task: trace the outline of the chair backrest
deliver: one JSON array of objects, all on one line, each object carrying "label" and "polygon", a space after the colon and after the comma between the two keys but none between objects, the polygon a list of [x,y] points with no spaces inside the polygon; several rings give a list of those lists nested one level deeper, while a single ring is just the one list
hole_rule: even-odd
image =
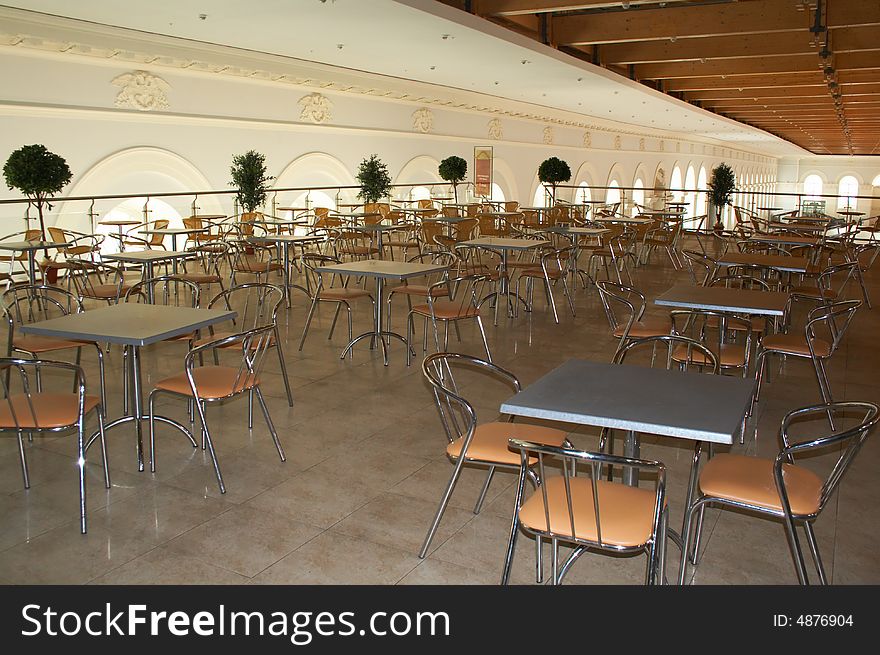
[{"label": "chair backrest", "polygon": [[[18,430],[35,431],[44,430],[55,431],[66,430],[77,421],[84,409],[86,384],[85,375],[81,367],[72,363],[5,357],[0,359],[0,370],[5,371],[0,377],[0,388],[2,392],[0,407],[5,406],[8,412],[0,412],[4,415],[0,430]],[[43,392],[43,382],[58,379],[55,375],[44,375],[48,371],[67,372],[72,373],[74,384],[74,393],[78,394],[79,404],[79,412],[68,425],[59,425],[55,416],[49,417],[45,416],[46,404],[35,404],[34,395]],[[69,382],[65,379],[64,383],[65,393],[70,393]]]},{"label": "chair backrest", "polygon": [[301,262],[303,269],[303,273],[306,280],[306,288],[311,290],[313,299],[322,289],[338,287],[347,287],[349,280],[348,276],[336,274],[330,275],[326,275],[316,270],[316,268],[342,263],[338,257],[330,255],[310,252],[306,252],[301,255]]},{"label": "chair backrest", "polygon": [[218,306],[223,308],[231,307],[237,312],[236,324],[238,331],[245,331],[268,325],[275,325],[277,321],[277,312],[284,299],[284,293],[280,287],[267,283],[250,282],[237,285],[222,291],[212,298],[208,304],[209,309]]},{"label": "chair backrest", "polygon": [[[692,367],[704,372],[715,374],[720,373],[720,364],[717,357],[709,348],[698,341],[688,337],[674,334],[641,338],[634,340],[620,348],[616,354],[613,361],[617,364],[623,364],[628,356],[631,364],[634,354],[638,351],[650,350],[650,362],[648,366],[652,368],[659,366],[671,371],[675,366],[680,370],[688,370]],[[666,357],[659,357],[658,346],[666,347]],[[678,350],[681,362],[673,361],[673,355]]]},{"label": "chair backrest", "polygon": [[450,206],[444,206],[442,209],[442,216],[447,217],[455,218],[460,216],[460,210],[458,207]]},{"label": "chair backrest", "polygon": [[[590,452],[562,446],[550,446],[517,439],[509,439],[510,448],[521,452],[521,463],[515,510],[517,514],[522,506],[526,478],[531,467],[542,482],[534,493],[541,495],[543,513],[543,530],[531,520],[528,530],[534,533],[571,542],[618,550],[640,549],[643,544],[624,546],[617,542],[609,543],[603,538],[602,525],[608,526],[613,521],[602,517],[610,514],[618,515],[632,508],[613,501],[603,503],[603,489],[616,483],[603,480],[603,466],[620,467],[647,473],[642,478],[654,478],[654,489],[652,530],[646,535],[648,540],[657,536],[665,503],[665,466],[659,461],[623,457],[602,453]],[[589,489],[583,488],[589,479]],[[561,477],[561,485],[554,483]]]},{"label": "chair backrest", "polygon": [[454,233],[454,237],[456,241],[465,241],[473,239],[475,237],[475,233],[478,223],[477,219],[470,218],[459,222],[453,225]]},{"label": "chair backrest", "polygon": [[188,248],[188,252],[194,253],[195,257],[191,259],[184,259],[182,262],[185,270],[189,271],[189,265],[194,262],[201,268],[204,273],[208,273],[220,276],[220,268],[222,264],[227,264],[229,259],[230,247],[228,243],[220,240],[215,240],[200,245],[196,245]]},{"label": "chair backrest", "polygon": [[223,337],[200,345],[190,350],[187,354],[184,361],[186,374],[194,394],[198,396],[198,387],[193,376],[193,371],[206,352],[219,348],[230,349],[235,343],[241,343],[242,358],[230,387],[231,395],[247,390],[257,383],[265,361],[265,356],[269,349],[274,346],[274,335],[275,329],[273,325],[265,325],[233,335]]},{"label": "chair backrest", "polygon": [[417,204],[418,208],[423,209],[433,209],[434,207],[433,201],[430,199],[419,199]]},{"label": "chair backrest", "polygon": [[733,288],[755,290],[770,291],[770,286],[765,280],[746,274],[730,274],[712,278],[707,286]]},{"label": "chair backrest", "polygon": [[439,301],[445,304],[444,316],[464,317],[479,315],[479,302],[483,295],[483,289],[488,278],[484,275],[470,274],[441,280],[431,285],[430,290],[426,297],[428,306],[432,316],[436,316],[435,311],[435,306]]},{"label": "chair backrest", "polygon": [[453,270],[457,262],[455,255],[451,252],[445,250],[436,252],[425,252],[408,258],[408,263],[418,263],[442,265],[447,267],[446,270],[426,276],[418,280],[421,285],[423,283],[429,286],[449,278],[450,271]]},{"label": "chair backrest", "polygon": [[514,212],[518,211],[519,207],[519,201],[506,201],[504,204],[504,210],[507,212]]},{"label": "chair backrest", "polygon": [[66,263],[69,275],[80,301],[87,298],[106,300],[111,298],[107,298],[106,294],[98,294],[98,288],[107,285],[116,286],[115,299],[117,303],[123,293],[124,287],[124,278],[123,267],[106,262],[99,263],[73,258],[69,258]]},{"label": "chair backrest", "polygon": [[826,305],[821,305],[810,312],[805,328],[805,338],[812,353],[813,347],[813,339],[818,338],[826,339],[831,346],[831,354],[835,351],[841,342],[858,309],[862,304],[860,300],[839,301]]},{"label": "chair backrest", "polygon": [[707,254],[686,249],[682,249],[681,253],[684,257],[689,273],[694,284],[703,286],[707,286],[718,266],[717,260]]},{"label": "chair backrest", "polygon": [[472,439],[477,422],[476,408],[460,393],[459,382],[469,382],[475,374],[482,383],[487,378],[504,384],[518,393],[521,389],[520,382],[512,373],[495,364],[469,355],[447,352],[441,352],[426,356],[422,364],[422,372],[432,389],[436,406],[448,442],[463,439],[460,457],[466,457],[466,451]]},{"label": "chair backrest", "polygon": [[9,289],[0,296],[0,304],[9,324],[9,337],[11,342],[15,326],[41,321],[83,311],[82,303],[75,294],[62,288],[46,285],[20,285]]},{"label": "chair backrest", "polygon": [[[748,319],[725,312],[695,309],[675,310],[670,312],[673,334],[686,336],[706,346],[717,356],[719,363],[723,366],[748,369],[751,350],[752,334],[751,323]],[[722,353],[722,347],[730,343],[729,336],[731,329],[745,335],[742,347],[742,365],[740,367],[739,360],[729,359],[725,360]],[[701,353],[697,353],[697,359],[695,364],[699,362]]]},{"label": "chair backrest", "polygon": [[46,227],[47,231],[51,240],[56,243],[66,243],[68,240],[67,236],[64,230],[60,228],[52,226],[54,227]]},{"label": "chair backrest", "polygon": [[132,285],[126,292],[124,298],[125,302],[130,302],[146,304],[195,308],[199,306],[200,292],[200,287],[193,282],[171,275],[166,275],[140,281]]},{"label": "chair backrest", "polygon": [[423,221],[420,228],[421,234],[422,244],[432,248],[435,244],[434,237],[443,233],[444,225],[439,221]]},{"label": "chair backrest", "polygon": [[479,226],[479,231],[481,236],[495,236],[499,235],[501,231],[496,226],[496,217],[482,213],[477,215],[477,219]]},{"label": "chair backrest", "polygon": [[[607,280],[597,280],[596,283],[602,304],[612,332],[622,327],[626,335],[633,323],[641,319],[645,311],[647,304],[645,296],[637,289]],[[626,314],[620,314],[622,310]]]},{"label": "chair backrest", "polygon": [[[822,485],[818,504],[820,512],[832,496],[864,443],[880,420],[880,408],[875,403],[859,401],[841,401],[796,409],[790,412],[783,418],[780,430],[780,439],[783,445],[775,460],[774,473],[777,488],[785,511],[790,517],[791,509],[785,484],[784,468],[788,464],[796,463],[799,457],[812,455],[819,450],[829,452],[832,448],[840,453]],[[812,431],[818,425],[828,425],[827,419],[834,416],[839,417],[833,424],[839,426],[851,426],[817,436]],[[809,425],[811,435],[806,437],[793,437],[798,425]]]},{"label": "chair backrest", "polygon": [[851,280],[857,279],[857,272],[858,262],[854,261],[848,261],[843,263],[826,267],[821,273],[817,280],[817,285],[820,290],[833,292],[833,299],[843,298],[846,286]]}]

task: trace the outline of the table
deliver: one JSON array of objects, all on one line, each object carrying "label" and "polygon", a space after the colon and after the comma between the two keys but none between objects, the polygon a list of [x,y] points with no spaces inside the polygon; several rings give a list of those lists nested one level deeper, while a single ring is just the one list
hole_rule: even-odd
[{"label": "table", "polygon": [[377,212],[359,212],[357,213],[334,213],[329,216],[342,219],[353,219],[346,222],[352,224],[356,224],[358,219],[368,217],[382,216]]},{"label": "table", "polygon": [[[183,258],[193,256],[193,253],[184,251],[146,250],[131,252],[122,252],[111,254],[103,255],[104,259],[139,265],[143,267],[143,279],[151,279],[154,277],[153,266],[156,262],[172,261],[174,272],[177,273],[178,261]],[[152,290],[152,285],[148,285],[147,290],[149,303],[153,303]]]},{"label": "table", "polygon": [[[140,353],[141,347],[177,336],[191,333],[211,325],[235,318],[236,312],[223,309],[203,309],[135,303],[121,303],[105,307],[24,325],[19,328],[23,333],[65,339],[114,343],[124,347],[128,364],[122,375],[129,377],[124,382],[124,403],[123,416],[106,424],[105,430],[132,421],[136,423],[138,471],[143,471],[143,443],[141,422],[149,418],[143,411]],[[194,448],[198,445],[189,430],[173,419],[158,415],[153,418],[175,427],[187,436]],[[90,438],[89,443],[97,437],[97,433]],[[132,407],[133,415],[127,414]],[[153,461],[150,469],[155,470]]]},{"label": "table", "polygon": [[756,234],[751,236],[748,240],[754,242],[781,245],[796,245],[815,246],[819,244],[819,239],[812,237],[807,237],[798,235],[782,234]]},{"label": "table", "polygon": [[781,255],[763,254],[729,252],[717,258],[717,263],[722,266],[760,266],[782,272],[805,274],[808,263],[807,258]]},{"label": "table", "polygon": [[789,297],[789,293],[747,289],[720,287],[708,287],[689,285],[676,285],[654,299],[654,304],[661,306],[677,307],[689,309],[700,309],[723,312],[730,312],[777,317],[783,316]]},{"label": "table", "polygon": [[[268,234],[261,236],[254,236],[248,237],[247,241],[259,244],[271,243],[282,251],[282,272],[284,288],[284,295],[287,307],[290,308],[290,288],[295,288],[301,290],[311,299],[311,294],[309,289],[290,282],[290,246],[302,246],[307,244],[321,242],[327,238],[323,235],[302,235],[280,234]],[[306,279],[308,285],[308,277]]]},{"label": "table", "polygon": [[495,297],[496,301],[495,307],[494,324],[497,325],[497,312],[500,296],[506,296],[508,308],[508,317],[513,316],[511,304],[511,295],[515,296],[530,311],[528,303],[516,293],[511,294],[510,286],[507,271],[508,251],[523,251],[551,244],[548,240],[540,239],[519,239],[488,237],[481,237],[463,242],[460,245],[477,247],[500,251],[501,255],[501,263],[499,273],[499,280],[500,286],[499,290],[489,294],[480,301],[481,305],[490,298]]},{"label": "table", "polygon": [[177,235],[188,235],[202,233],[208,231],[207,227],[202,228],[176,228],[154,229],[149,229],[139,230],[139,234],[154,235],[169,235],[172,239],[172,250],[177,252]]},{"label": "table", "polygon": [[368,337],[382,343],[384,365],[388,366],[388,352],[385,337],[394,337],[407,344],[406,338],[385,328],[383,307],[386,303],[383,298],[386,279],[403,280],[438,273],[448,269],[445,265],[376,260],[362,260],[317,267],[316,271],[322,273],[375,277],[376,283],[374,329],[353,338],[342,352],[340,359],[344,359],[358,341]]},{"label": "table", "polygon": [[376,235],[376,246],[379,252],[379,256],[382,256],[383,242],[383,233],[389,231],[401,230],[401,226],[397,225],[370,224],[368,225],[359,225],[351,226],[350,229],[358,232],[371,233]]},{"label": "table", "polygon": [[[625,441],[624,456],[638,459],[640,447],[638,432],[696,441],[696,448],[699,453],[702,442],[731,444],[743,425],[750,406],[756,383],[754,379],[596,362],[572,359],[548,373],[522,391],[502,403],[500,412],[511,415],[623,430],[629,432]],[[697,457],[695,457],[688,494],[688,504],[696,481]],[[637,477],[631,469],[624,482],[637,485]]]},{"label": "table", "polygon": [[28,259],[28,277],[30,285],[36,285],[36,263],[35,259],[37,251],[42,249],[57,248],[64,248],[72,245],[66,241],[65,243],[50,241],[34,240],[26,241],[0,241],[0,250],[16,252],[26,252]]},{"label": "table", "polygon": [[654,220],[649,218],[644,218],[624,216],[614,216],[610,217],[598,216],[593,216],[593,222],[606,223],[635,224],[643,224],[652,222]]},{"label": "table", "polygon": [[128,219],[119,219],[117,220],[106,220],[98,222],[101,225],[114,226],[118,228],[118,232],[120,244],[120,250],[125,251],[124,234],[124,227],[139,225],[143,223],[143,221]]},{"label": "table", "polygon": [[[578,264],[580,253],[580,243],[582,237],[598,237],[612,231],[608,228],[570,227],[557,225],[538,229],[541,232],[555,234],[559,234],[565,236],[574,236],[573,243],[575,249],[574,256],[575,264],[571,274],[581,273],[583,282],[583,276],[592,281],[593,280],[588,271],[580,269]],[[583,286],[586,288],[585,281]]]}]

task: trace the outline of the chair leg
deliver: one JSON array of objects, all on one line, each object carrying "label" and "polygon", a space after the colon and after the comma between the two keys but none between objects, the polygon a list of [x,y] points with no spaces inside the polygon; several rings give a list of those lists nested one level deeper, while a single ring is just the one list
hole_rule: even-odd
[{"label": "chair leg", "polygon": [[293,400],[287,370],[281,345],[280,337],[277,325],[276,323],[275,330],[275,346],[279,359],[280,368],[281,370],[287,396],[289,407],[293,407]]},{"label": "chair leg", "polygon": [[17,437],[19,450],[21,470],[22,471],[24,487],[26,489],[30,489],[29,474],[23,437],[23,432],[18,430]]},{"label": "chair leg", "polygon": [[109,469],[109,461],[107,453],[105,438],[104,417],[104,412],[100,411],[96,412],[98,423],[101,452],[102,463],[104,470],[104,474],[105,488],[110,489],[111,487],[111,483]]},{"label": "chair leg", "polygon": [[214,469],[215,474],[221,494],[225,494],[226,491],[216,454],[206,420],[205,409],[202,404],[201,399],[197,399],[196,406],[202,427],[203,435],[203,441],[209,451]]},{"label": "chair leg", "polygon": [[298,349],[300,351],[302,351],[314,313],[316,305],[318,301],[317,294],[311,304],[309,310],[303,330],[300,343]]},{"label": "chair leg", "polygon": [[786,515],[784,519],[784,525],[793,561],[800,585],[806,585],[809,583],[806,573],[806,566],[794,523],[790,515]]},{"label": "chair leg", "polygon": [[150,471],[155,474],[156,468],[155,437],[154,404],[155,395],[159,391],[155,388],[149,395],[148,400],[149,432],[149,445]]},{"label": "chair leg", "polygon": [[101,402],[102,414],[106,418],[107,409],[105,383],[105,377],[104,358],[102,346],[95,342],[99,369],[99,390]]},{"label": "chair leg", "polygon": [[819,578],[820,584],[824,585],[828,584],[824,567],[819,551],[812,523],[807,521],[804,526],[807,537],[808,543]]},{"label": "chair leg", "polygon": [[473,511],[474,514],[479,514],[495,472],[495,466],[490,466],[487,476]]},{"label": "chair leg", "polygon": [[286,457],[284,453],[282,445],[279,439],[260,388],[257,385],[254,389],[263,413],[266,422],[277,451],[282,462],[286,461]]},{"label": "chair leg", "polygon": [[86,492],[85,469],[86,460],[85,456],[84,439],[84,416],[80,415],[78,423],[77,445],[78,449],[78,459],[77,463],[79,478],[79,500],[80,522],[81,533],[86,534],[87,530],[86,507]]},{"label": "chair leg", "polygon": [[488,363],[492,363],[492,358],[483,324],[480,316],[475,316],[479,328],[484,346],[486,351]]},{"label": "chair leg", "polygon": [[438,508],[434,518],[426,536],[419,554],[419,558],[425,559],[431,543],[456,485],[465,461],[461,456],[456,461],[452,475],[443,494]]}]

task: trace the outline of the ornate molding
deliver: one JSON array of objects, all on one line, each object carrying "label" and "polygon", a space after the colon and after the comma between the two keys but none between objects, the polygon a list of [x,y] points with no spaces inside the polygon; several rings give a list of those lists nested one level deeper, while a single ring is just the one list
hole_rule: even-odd
[{"label": "ornate molding", "polygon": [[622,146],[622,139],[620,135],[615,135],[613,143],[615,151],[616,150],[621,150]]},{"label": "ornate molding", "polygon": [[639,142],[639,150],[641,151],[645,151],[646,147],[645,139],[640,137]]},{"label": "ornate molding", "polygon": [[135,109],[141,111],[147,111],[167,109],[169,105],[167,94],[171,87],[165,80],[146,71],[136,70],[118,76],[112,80],[112,84],[121,88],[117,95],[114,103],[116,107]]},{"label": "ornate molding", "polygon": [[304,122],[311,122],[317,124],[325,123],[332,118],[332,104],[329,99],[319,93],[316,92],[302,97],[298,102],[301,108],[300,116],[300,120]]},{"label": "ornate molding", "polygon": [[487,125],[488,129],[488,138],[495,140],[503,139],[503,129],[502,124],[500,119],[494,118],[489,121]]},{"label": "ornate molding", "polygon": [[582,139],[583,147],[588,148],[592,147],[592,136],[590,131],[585,131]]},{"label": "ornate molding", "polygon": [[412,116],[413,128],[414,131],[422,133],[430,133],[433,129],[433,124],[434,120],[433,113],[429,108],[422,108],[413,112]]},{"label": "ornate molding", "polygon": [[548,145],[552,145],[554,140],[554,135],[552,126],[545,126],[543,130],[543,134],[542,139],[544,144]]}]

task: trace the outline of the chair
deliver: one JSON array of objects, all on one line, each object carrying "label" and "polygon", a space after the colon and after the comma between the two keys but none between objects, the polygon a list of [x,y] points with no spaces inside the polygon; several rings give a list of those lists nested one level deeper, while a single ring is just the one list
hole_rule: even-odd
[{"label": "chair", "polygon": [[414,297],[422,300],[426,299],[429,293],[433,293],[436,298],[449,296],[449,289],[444,289],[434,284],[448,279],[450,270],[455,266],[456,262],[455,256],[448,252],[427,252],[407,259],[408,263],[417,263],[440,264],[448,267],[445,271],[424,277],[425,282],[416,284],[404,279],[401,284],[391,287],[388,292],[387,307],[387,324],[391,326],[392,312],[392,301],[395,295],[402,295],[406,297],[409,310],[412,310],[412,301]]},{"label": "chair", "polygon": [[[16,264],[21,268],[21,272],[28,274],[28,266],[29,258],[27,252],[21,252],[17,254],[13,252],[7,255],[0,255],[0,262],[8,262],[9,266],[8,271],[2,275],[7,281],[7,289],[12,285]],[[27,241],[38,240],[42,238],[41,230],[34,230],[30,229],[24,231],[4,236],[0,240],[5,241]]]},{"label": "chair", "polygon": [[[667,316],[659,317],[644,317],[647,304],[645,296],[635,288],[626,286],[607,280],[600,280],[596,283],[605,313],[612,331],[612,335],[619,340],[615,355],[632,340],[669,334],[672,327],[671,319]],[[621,309],[626,313],[625,317],[620,313]]]},{"label": "chair", "polygon": [[456,242],[462,242],[474,239],[479,222],[478,219],[470,218],[453,224],[453,237]]},{"label": "chair", "polygon": [[[508,584],[517,535],[521,529],[539,539],[549,539],[551,544],[551,584],[559,585],[574,562],[587,550],[604,551],[614,555],[643,552],[647,554],[646,584],[662,584],[665,571],[666,527],[669,519],[666,501],[665,466],[657,461],[627,458],[579,450],[569,447],[537,444],[527,439],[513,437],[509,440],[510,448],[519,450],[521,464],[510,536],[501,583]],[[656,475],[653,490],[600,479],[603,464],[625,467]],[[536,491],[524,501],[525,481],[530,472],[539,480]],[[559,542],[575,546],[570,555],[559,565]],[[559,462],[559,475],[548,475],[546,460]]]},{"label": "chair", "polygon": [[[156,472],[156,460],[154,417],[154,405],[157,395],[164,393],[193,400],[202,426],[202,448],[209,450],[221,495],[226,491],[206,417],[206,403],[227,400],[247,392],[249,397],[248,428],[253,428],[253,397],[257,397],[280,460],[284,462],[286,458],[260,388],[260,376],[267,351],[274,337],[274,328],[270,324],[255,329],[214,340],[192,348],[184,358],[184,373],[159,380],[149,396],[150,453],[151,471]],[[241,360],[238,366],[213,365],[196,367],[195,362],[202,359],[205,353],[218,348],[230,348],[241,346]]]},{"label": "chair", "polygon": [[[752,325],[749,319],[718,311],[702,310],[675,310],[670,312],[672,323],[672,333],[689,337],[706,346],[715,356],[721,369],[742,369],[742,377],[746,377],[750,361],[752,334]],[[709,364],[702,352],[696,352],[688,345],[681,345],[672,350],[672,361],[679,363],[688,363],[699,366]],[[729,332],[737,332],[745,335],[743,343],[733,343],[729,336]]]},{"label": "chair", "polygon": [[527,285],[527,294],[529,308],[533,306],[533,289],[535,279],[540,279],[544,284],[546,295],[554,316],[554,320],[558,324],[559,320],[555,301],[552,292],[552,284],[562,281],[563,291],[573,318],[576,314],[567,278],[574,261],[575,248],[570,246],[562,249],[556,249],[551,247],[540,256],[539,266],[523,268],[517,280],[517,295],[519,295],[519,282],[525,278]]},{"label": "chair", "polygon": [[122,243],[125,247],[134,246],[139,246],[145,249],[153,249],[158,248],[165,249],[164,242],[165,236],[160,234],[148,234],[146,238],[137,236],[140,230],[162,230],[167,229],[169,225],[169,221],[164,219],[157,220],[143,223],[130,228],[122,238]]},{"label": "chair", "polygon": [[[481,275],[467,275],[437,282],[430,286],[425,297],[426,303],[413,306],[407,316],[407,365],[411,364],[411,357],[414,352],[412,348],[412,341],[414,330],[414,316],[420,316],[431,320],[437,352],[448,349],[448,324],[464,320],[474,320],[479,328],[488,361],[491,363],[492,359],[480,313],[479,304],[480,292],[488,277]],[[445,325],[445,334],[442,348],[439,335],[438,321],[443,321]],[[427,329],[423,341],[423,349],[427,350]],[[438,290],[444,292],[438,295]]]},{"label": "chair", "polygon": [[820,303],[826,305],[841,300],[845,297],[846,287],[851,280],[860,278],[858,261],[848,261],[844,263],[826,267],[817,277],[815,286],[807,285],[794,286],[789,289],[793,301],[806,301]]},{"label": "chair", "polygon": [[[764,279],[743,274],[735,274],[731,275],[725,275],[712,278],[707,286],[743,289],[749,290],[770,291],[770,285]],[[765,317],[759,316],[751,316],[749,319],[751,331],[759,335],[767,333],[768,329],[768,322]],[[781,325],[786,325],[788,321],[788,311],[789,307],[787,304],[784,316],[779,321]],[[739,330],[738,324],[728,324],[728,329],[735,331]],[[709,323],[714,326],[714,323]]]},{"label": "chair", "polygon": [[[328,336],[328,340],[332,338],[340,309],[344,306],[347,311],[349,343],[353,338],[353,329],[351,303],[359,299],[368,298],[374,307],[376,301],[367,290],[357,287],[349,287],[349,276],[331,274],[329,284],[325,284],[326,275],[316,270],[319,267],[342,263],[339,258],[333,256],[314,253],[304,253],[301,258],[304,273],[307,280],[307,288],[311,290],[311,303],[304,327],[298,350],[302,351],[316,307],[319,302],[328,302],[337,304],[332,324]],[[340,284],[334,287],[338,279]],[[349,356],[354,357],[350,350]]]},{"label": "chair", "polygon": [[644,231],[642,241],[642,254],[644,255],[645,263],[648,263],[652,251],[656,248],[662,248],[667,254],[672,264],[674,269],[679,270],[682,265],[678,252],[676,249],[680,235],[682,225],[681,221],[677,221],[674,225],[665,225],[653,227],[649,224],[645,225],[649,228]]},{"label": "chair", "polygon": [[[200,288],[196,283],[171,275],[166,275],[143,280],[131,286],[125,294],[124,299],[126,303],[132,302],[173,307],[183,307],[196,308],[200,306]],[[199,336],[198,332],[169,337],[166,341],[187,341],[190,349],[194,346],[195,341]]]},{"label": "chair", "polygon": [[592,271],[593,259],[598,258],[604,267],[607,279],[610,279],[609,266],[609,260],[614,269],[619,283],[623,285],[622,272],[626,271],[629,283],[633,284],[632,276],[626,264],[626,258],[634,256],[631,249],[632,244],[635,233],[624,229],[620,226],[614,225],[610,228],[612,232],[603,236],[603,247],[591,251],[588,263],[588,271]]},{"label": "chair", "polygon": [[[24,353],[34,360],[47,353],[76,348],[76,365],[81,362],[81,350],[83,346],[95,346],[99,371],[100,406],[106,412],[106,399],[103,350],[97,342],[72,340],[34,335],[23,335],[18,333],[18,329],[23,325],[83,311],[82,303],[72,292],[56,287],[44,285],[23,285],[7,290],[0,298],[0,304],[8,325],[7,355],[11,357],[14,352]],[[41,379],[40,375],[36,375],[39,392]]]},{"label": "chair", "polygon": [[[105,488],[110,489],[110,479],[104,432],[104,409],[99,397],[86,394],[85,374],[79,366],[62,362],[8,358],[0,358],[0,368],[6,372],[1,377],[3,388],[3,398],[0,402],[0,433],[15,433],[18,441],[18,449],[25,490],[30,488],[30,479],[23,437],[24,433],[56,433],[77,429],[77,465],[79,476],[79,507],[80,529],[82,534],[87,533],[85,472],[87,450],[91,442],[86,442],[85,417],[94,410],[98,423],[98,438],[100,442]],[[55,392],[43,391],[41,379],[46,376],[41,373],[50,371],[59,373],[72,372],[74,379],[74,392]]]},{"label": "chair", "polygon": [[283,265],[274,260],[274,248],[251,243],[245,240],[234,240],[228,242],[229,251],[231,260],[230,267],[230,287],[238,284],[236,275],[254,275],[257,282],[268,281],[269,274],[282,271]]},{"label": "chair", "polygon": [[[692,536],[691,526],[694,514],[709,505],[746,511],[750,515],[783,522],[798,580],[802,584],[809,584],[804,558],[796,528],[803,525],[820,584],[828,584],[812,525],[833,495],[865,441],[872,432],[880,418],[880,407],[869,402],[850,401],[816,405],[793,410],[783,418],[780,430],[782,447],[773,460],[733,454],[718,454],[705,465],[699,476],[699,494],[686,508],[679,582],[685,584],[688,555],[696,565],[699,558],[699,537]],[[826,415],[835,415],[842,424],[846,414],[849,427],[826,434],[817,435],[815,426],[805,426],[808,437],[796,441],[793,437],[794,427]],[[824,480],[811,469],[798,463],[801,459],[817,453],[838,452],[835,463]]]},{"label": "chair", "polygon": [[181,279],[195,284],[201,287],[217,284],[221,291],[225,291],[222,279],[221,266],[228,263],[230,247],[228,243],[217,240],[205,240],[187,249],[195,256],[190,259],[183,259],[182,264],[183,270],[176,276]]},{"label": "chair", "polygon": [[[56,254],[62,255],[67,259],[72,257],[81,258],[88,255],[90,262],[95,263],[95,255],[100,252],[101,246],[104,236],[79,234],[56,227],[46,227],[47,231],[52,241],[56,243],[69,243],[70,245],[58,248]],[[52,265],[58,266],[60,264],[56,263]]]},{"label": "chair", "polygon": [[211,232],[212,223],[206,221],[197,215],[194,215],[187,218],[182,218],[183,225],[186,229],[195,230],[207,229],[205,232],[199,232],[186,235],[186,241],[192,243],[197,247],[219,239],[219,235]]},{"label": "chair", "polygon": [[707,286],[718,268],[718,261],[713,257],[704,252],[698,252],[686,249],[682,249],[681,253],[684,259],[694,285]]},{"label": "chair", "polygon": [[453,472],[441,498],[439,506],[426,535],[419,557],[425,557],[464,467],[468,466],[481,468],[488,467],[488,473],[473,511],[479,514],[496,469],[519,470],[521,456],[508,448],[508,440],[512,437],[555,446],[570,445],[563,430],[513,422],[513,417],[479,424],[475,408],[459,391],[456,376],[464,377],[471,373],[479,374],[482,382],[499,382],[518,392],[522,389],[519,380],[510,372],[494,364],[471,356],[456,353],[440,352],[426,357],[422,364],[423,375],[431,386],[435,402],[447,441],[446,455],[454,465]]},{"label": "chair", "polygon": [[[224,289],[209,301],[207,308],[211,309],[222,303],[228,310],[236,306],[237,316],[234,322],[237,332],[223,331],[216,331],[212,325],[208,327],[209,335],[195,342],[196,346],[228,337],[234,334],[267,326],[273,327],[273,334],[267,346],[276,349],[289,406],[294,406],[277,320],[278,308],[284,300],[284,294],[281,288],[267,283],[245,283],[229,289]],[[214,348],[215,364],[219,364],[217,350],[237,347],[237,341]]]},{"label": "chair", "polygon": [[766,360],[768,355],[773,354],[811,359],[823,402],[832,404],[833,400],[824,362],[832,356],[839,346],[856,312],[861,305],[861,301],[851,300],[819,306],[810,312],[803,334],[774,334],[765,336],[759,345],[756,363],[757,386],[754,401],[758,402],[765,375]]},{"label": "chair", "polygon": [[125,283],[123,267],[104,263],[94,263],[77,259],[68,259],[67,264],[69,275],[69,279],[81,303],[86,299],[106,302],[109,305],[117,304],[131,286]]}]

